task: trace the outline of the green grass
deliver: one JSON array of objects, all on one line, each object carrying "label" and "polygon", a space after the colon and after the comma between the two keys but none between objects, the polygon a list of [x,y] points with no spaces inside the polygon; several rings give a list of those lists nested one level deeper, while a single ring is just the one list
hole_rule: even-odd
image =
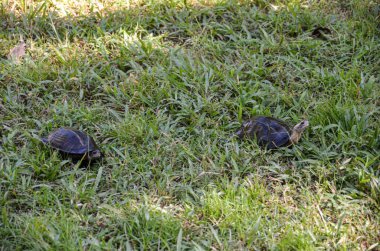
[{"label": "green grass", "polygon": [[[228,0],[198,1],[162,0],[118,1],[5,1],[0,4],[0,100],[0,250],[7,250],[184,250],[376,250],[380,248],[380,57],[379,4],[372,0],[327,1],[275,0],[240,1]],[[261,150],[254,142],[237,140],[231,137],[243,120],[258,114],[272,115],[293,124],[306,117],[312,124],[297,146],[274,151]],[[87,167],[76,166],[40,143],[39,139],[61,125],[82,129],[95,137],[105,155],[104,160]],[[19,65],[6,59],[8,52],[19,43],[20,35],[27,44],[27,53]],[[328,27],[332,32],[324,38],[313,38],[312,31],[317,27]]]}]

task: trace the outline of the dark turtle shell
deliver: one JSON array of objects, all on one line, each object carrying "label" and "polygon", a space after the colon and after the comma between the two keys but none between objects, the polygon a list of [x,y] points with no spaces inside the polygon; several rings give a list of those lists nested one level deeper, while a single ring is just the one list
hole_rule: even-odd
[{"label": "dark turtle shell", "polygon": [[[50,134],[49,134],[47,138],[42,138],[42,141],[53,148],[58,150],[62,153],[74,158],[79,159],[86,155],[85,157],[89,159],[92,157],[92,153],[96,152],[100,153],[99,149],[92,137],[89,136],[85,133],[81,131],[67,128],[60,128]],[[95,155],[95,158],[100,156]]]},{"label": "dark turtle shell", "polygon": [[262,116],[258,116],[244,122],[242,126],[237,132],[238,137],[241,139],[245,137],[256,139],[260,146],[264,146],[268,149],[272,149],[277,148],[282,146],[286,146],[290,144],[290,140],[291,130],[288,125],[284,122],[275,118]]}]

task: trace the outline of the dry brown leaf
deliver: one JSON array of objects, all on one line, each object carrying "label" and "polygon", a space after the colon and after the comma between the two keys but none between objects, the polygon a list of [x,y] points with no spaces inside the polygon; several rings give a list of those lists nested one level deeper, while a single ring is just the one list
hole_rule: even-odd
[{"label": "dry brown leaf", "polygon": [[8,59],[14,61],[15,63],[19,63],[21,58],[25,55],[26,44],[24,42],[20,42],[18,45],[11,49],[8,55]]}]

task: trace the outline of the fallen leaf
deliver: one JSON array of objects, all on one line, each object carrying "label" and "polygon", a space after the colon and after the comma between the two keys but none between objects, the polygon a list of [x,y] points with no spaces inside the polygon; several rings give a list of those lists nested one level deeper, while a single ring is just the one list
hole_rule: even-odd
[{"label": "fallen leaf", "polygon": [[21,58],[25,55],[26,44],[23,42],[22,42],[18,44],[18,45],[11,49],[8,55],[8,59],[14,61],[15,63],[19,63]]},{"label": "fallen leaf", "polygon": [[349,158],[345,160],[342,162],[342,165],[344,165],[348,164],[351,160],[353,158]]}]

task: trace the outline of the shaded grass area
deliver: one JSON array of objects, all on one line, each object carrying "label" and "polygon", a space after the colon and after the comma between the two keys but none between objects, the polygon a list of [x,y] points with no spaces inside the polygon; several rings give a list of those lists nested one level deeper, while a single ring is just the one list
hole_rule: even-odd
[{"label": "shaded grass area", "polygon": [[[22,36],[27,44],[27,53],[22,64],[14,64],[4,58],[0,64],[0,117],[1,121],[0,200],[2,211],[0,226],[0,246],[6,250],[23,249],[189,249],[311,250],[318,249],[379,249],[379,155],[380,149],[379,104],[380,52],[378,4],[373,1],[253,1],[215,1],[202,2],[188,1],[171,1],[49,2],[4,1],[1,6],[0,52],[4,57]],[[293,124],[303,118],[310,119],[311,126],[297,147],[270,152],[259,149],[254,142],[240,142],[231,136],[243,120],[258,114],[272,115]],[[86,168],[75,166],[41,144],[38,138],[61,126],[80,128],[96,137],[105,155],[102,161]],[[315,27],[326,27],[332,32],[319,38],[312,36]]]}]

